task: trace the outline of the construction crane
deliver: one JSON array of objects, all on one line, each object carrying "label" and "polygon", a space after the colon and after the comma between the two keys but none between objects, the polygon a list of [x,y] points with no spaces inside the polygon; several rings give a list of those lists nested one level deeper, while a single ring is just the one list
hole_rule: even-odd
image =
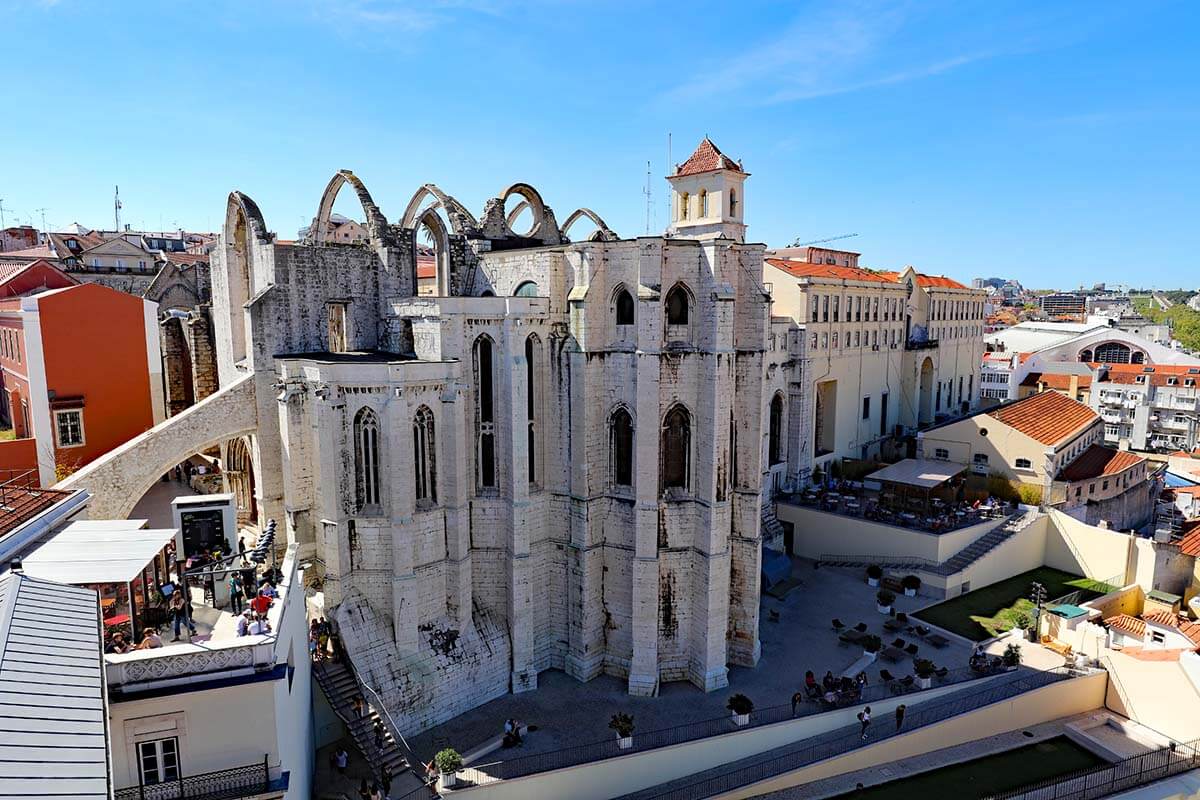
[{"label": "construction crane", "polygon": [[860,235],[856,233],[850,233],[831,237],[803,242],[802,242],[797,238],[789,247],[799,247],[820,244],[845,239],[852,238]]}]

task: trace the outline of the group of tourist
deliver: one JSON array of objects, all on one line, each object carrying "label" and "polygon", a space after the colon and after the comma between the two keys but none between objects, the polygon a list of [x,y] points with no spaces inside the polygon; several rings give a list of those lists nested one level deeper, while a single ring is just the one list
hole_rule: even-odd
[{"label": "group of tourist", "polygon": [[144,630],[142,641],[136,645],[128,639],[123,631],[117,631],[113,633],[106,643],[104,652],[110,654],[122,654],[139,650],[144,650],[163,647],[163,641],[156,627],[151,626]]},{"label": "group of tourist", "polygon": [[341,661],[341,646],[340,639],[332,624],[323,617],[314,617],[310,622],[308,643],[310,656],[315,663],[320,663],[331,657],[336,661]]}]

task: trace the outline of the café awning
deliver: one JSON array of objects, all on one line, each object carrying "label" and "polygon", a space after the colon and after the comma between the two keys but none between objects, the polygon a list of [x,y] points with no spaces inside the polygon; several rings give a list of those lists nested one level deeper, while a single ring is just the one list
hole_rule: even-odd
[{"label": "caf\u00e9 awning", "polygon": [[906,459],[869,474],[865,479],[917,487],[923,489],[933,489],[967,470],[966,465],[940,460]]},{"label": "caf\u00e9 awning", "polygon": [[125,583],[134,580],[175,537],[175,529],[148,529],[135,527],[142,521],[130,521],[127,528],[101,528],[74,523],[47,540],[35,545],[34,549],[21,556],[24,573],[35,577],[73,585],[108,583]]}]

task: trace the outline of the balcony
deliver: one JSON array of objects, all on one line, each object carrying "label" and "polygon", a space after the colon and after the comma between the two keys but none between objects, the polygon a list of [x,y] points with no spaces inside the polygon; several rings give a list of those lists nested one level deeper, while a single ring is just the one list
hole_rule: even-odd
[{"label": "balcony", "polygon": [[271,768],[265,756],[264,760],[257,764],[195,775],[149,785],[141,785],[118,789],[114,793],[114,800],[203,800],[234,800],[238,798],[282,797],[288,789],[289,775],[279,767]]},{"label": "balcony", "polygon": [[939,340],[935,339],[928,339],[922,340],[908,339],[905,343],[905,350],[910,351],[916,351],[930,349],[936,349],[939,345]]}]

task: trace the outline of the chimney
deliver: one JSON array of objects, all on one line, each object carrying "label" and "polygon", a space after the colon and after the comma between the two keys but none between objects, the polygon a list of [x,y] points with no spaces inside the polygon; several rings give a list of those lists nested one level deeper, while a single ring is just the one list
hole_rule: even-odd
[{"label": "chimney", "polygon": [[1070,375],[1069,386],[1069,395],[1071,399],[1078,400],[1078,392],[1079,376],[1074,373]]}]

